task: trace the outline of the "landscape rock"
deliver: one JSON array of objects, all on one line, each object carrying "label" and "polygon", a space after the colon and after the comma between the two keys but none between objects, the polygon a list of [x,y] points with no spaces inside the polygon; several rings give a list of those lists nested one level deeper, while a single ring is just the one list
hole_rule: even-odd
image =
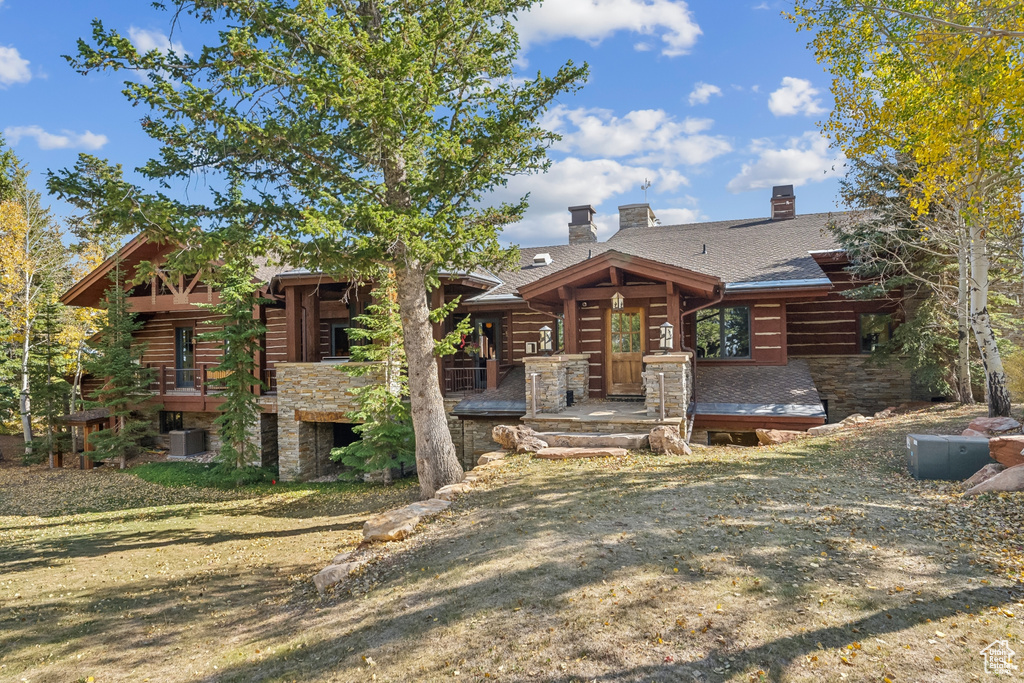
[{"label": "landscape rock", "polygon": [[896,415],[896,408],[892,407],[889,407],[885,409],[874,414],[874,419],[886,419],[892,417]]},{"label": "landscape rock", "polygon": [[1021,429],[1021,423],[1014,419],[1009,417],[978,417],[971,421],[968,428],[988,434],[996,434],[1013,431]]},{"label": "landscape rock", "polygon": [[472,490],[472,487],[466,481],[461,483],[453,484],[438,489],[435,493],[435,498],[446,501],[450,501],[454,499],[455,496]]},{"label": "landscape rock", "polygon": [[841,424],[846,425],[853,425],[865,423],[870,419],[859,413],[855,413],[841,420]]},{"label": "landscape rock", "polygon": [[502,451],[495,451],[482,454],[477,462],[478,465],[482,465],[502,460],[506,457],[506,453]]},{"label": "landscape rock", "polygon": [[313,582],[320,594],[323,594],[329,588],[339,583],[349,576],[352,572],[362,566],[363,562],[357,561],[345,562],[347,563],[333,564],[329,565],[314,576]]},{"label": "landscape rock", "polygon": [[649,438],[650,449],[657,453],[673,455],[691,455],[692,452],[689,446],[680,435],[677,428],[668,426],[660,426],[652,429]]},{"label": "landscape rock", "polygon": [[493,428],[492,435],[493,440],[506,449],[518,453],[534,452],[548,446],[546,442],[540,439],[532,428],[523,425],[513,426],[500,425]]},{"label": "landscape rock", "polygon": [[607,448],[605,447],[624,448],[631,450],[637,450],[649,448],[649,437],[645,434],[615,433],[617,434],[557,432],[543,432],[536,435],[550,447],[589,448],[594,447]]},{"label": "landscape rock", "polygon": [[1000,472],[1007,468],[1003,465],[998,463],[991,463],[986,465],[964,482],[965,489],[970,489],[990,479]]},{"label": "landscape rock", "polygon": [[538,450],[534,455],[535,458],[546,459],[575,459],[605,457],[625,457],[628,451],[623,448],[576,448],[554,447],[548,447]]},{"label": "landscape rock", "polygon": [[422,517],[433,515],[446,509],[451,505],[450,501],[435,499],[416,502],[401,508],[395,509],[370,518],[364,524],[363,531],[364,541],[394,541],[401,540],[412,534]]},{"label": "landscape rock", "polygon": [[808,434],[802,431],[788,430],[764,429],[755,429],[759,441],[761,445],[776,445],[802,438],[806,438]]},{"label": "landscape rock", "polygon": [[807,433],[812,436],[817,436],[826,434],[844,429],[847,425],[840,423],[830,423],[813,427],[807,430]]},{"label": "landscape rock", "polygon": [[1009,435],[991,438],[989,442],[990,457],[1008,468],[1024,464],[1024,435]]},{"label": "landscape rock", "polygon": [[341,564],[353,561],[357,555],[357,551],[353,551],[355,550],[343,553],[336,555],[329,564],[332,565]]},{"label": "landscape rock", "polygon": [[986,493],[1003,492],[1012,492],[1024,490],[1024,465],[1005,469],[994,476],[967,490],[964,494],[965,497],[971,497]]},{"label": "landscape rock", "polygon": [[988,438],[991,435],[969,428],[964,430],[961,434],[961,436],[980,437]]}]

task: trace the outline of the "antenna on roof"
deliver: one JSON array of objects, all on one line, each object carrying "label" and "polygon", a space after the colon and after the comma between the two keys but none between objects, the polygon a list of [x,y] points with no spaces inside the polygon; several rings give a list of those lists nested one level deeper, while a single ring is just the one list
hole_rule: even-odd
[{"label": "antenna on roof", "polygon": [[645,178],[644,182],[641,186],[641,188],[644,192],[644,201],[646,204],[648,200],[647,195],[647,190],[653,185],[649,179]]}]

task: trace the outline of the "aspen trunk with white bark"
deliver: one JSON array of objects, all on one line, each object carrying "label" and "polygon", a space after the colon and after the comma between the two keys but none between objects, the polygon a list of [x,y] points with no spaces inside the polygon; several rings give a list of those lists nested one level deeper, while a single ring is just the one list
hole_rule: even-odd
[{"label": "aspen trunk with white bark", "polygon": [[970,255],[971,277],[969,302],[970,306],[969,315],[971,326],[975,336],[986,377],[986,389],[989,416],[1009,416],[1011,407],[1010,397],[1006,385],[1006,378],[987,306],[989,283],[989,258],[987,240],[984,228],[973,221],[970,225]]},{"label": "aspen trunk with white bark", "polygon": [[975,401],[973,395],[970,367],[970,350],[969,293],[969,263],[968,259],[969,243],[963,239],[958,257],[958,288],[957,311],[958,364],[957,377],[957,391],[960,402],[967,405],[973,405]]}]

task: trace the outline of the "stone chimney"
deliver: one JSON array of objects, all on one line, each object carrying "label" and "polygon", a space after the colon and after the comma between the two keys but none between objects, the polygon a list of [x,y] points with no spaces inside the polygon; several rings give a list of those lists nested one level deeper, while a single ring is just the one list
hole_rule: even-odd
[{"label": "stone chimney", "polygon": [[795,197],[793,185],[774,186],[771,201],[771,220],[786,220],[796,218],[795,203]]},{"label": "stone chimney", "polygon": [[634,228],[652,227],[657,225],[657,220],[648,203],[618,206],[619,216],[619,230]]},{"label": "stone chimney", "polygon": [[568,243],[571,245],[597,242],[597,229],[593,222],[593,217],[596,212],[591,205],[569,206],[568,209],[571,214],[571,221],[569,224],[569,239]]}]

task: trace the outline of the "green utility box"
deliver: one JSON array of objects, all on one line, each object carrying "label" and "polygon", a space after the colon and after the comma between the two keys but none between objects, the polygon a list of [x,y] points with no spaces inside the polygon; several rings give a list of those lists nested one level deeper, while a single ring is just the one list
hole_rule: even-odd
[{"label": "green utility box", "polygon": [[926,479],[959,481],[967,479],[987,464],[996,462],[990,458],[988,439],[983,437],[949,436],[909,434],[907,438],[907,457],[909,473],[916,479]]}]

